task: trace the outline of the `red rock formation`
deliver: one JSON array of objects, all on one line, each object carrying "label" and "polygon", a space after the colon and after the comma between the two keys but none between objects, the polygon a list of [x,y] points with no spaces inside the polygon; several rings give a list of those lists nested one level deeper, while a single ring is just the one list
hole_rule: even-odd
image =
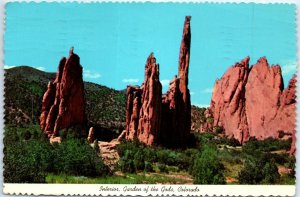
[{"label": "red rock formation", "polygon": [[157,139],[161,121],[161,104],[162,90],[162,86],[159,80],[159,66],[156,62],[156,60],[152,53],[151,53],[147,60],[145,68],[145,78],[144,83],[142,88],[142,92],[141,103],[142,103],[139,116],[138,133],[138,140],[148,145],[151,145],[156,142]]},{"label": "red rock formation", "polygon": [[249,70],[248,62],[249,62],[248,56],[245,60],[228,69],[221,79],[216,81],[212,97],[210,109],[213,114],[214,120],[214,126],[223,126],[226,136],[235,138],[241,143],[246,142],[250,137],[254,137],[259,140],[265,139],[270,137],[275,138],[282,138],[286,134],[289,138],[295,133],[296,99],[295,89],[296,77],[291,80],[287,89],[283,90],[283,81],[280,66],[276,65],[270,67],[265,57],[259,59],[257,63]]},{"label": "red rock formation", "polygon": [[47,124],[46,125],[46,120],[51,107],[55,99],[55,85],[51,82],[49,82],[48,85],[47,90],[44,95],[43,98],[42,112],[40,118],[40,126],[43,131],[45,129]]},{"label": "red rock formation", "polygon": [[147,60],[145,67],[145,77],[144,82],[141,88],[134,86],[127,86],[127,96],[126,119],[126,132],[125,136],[127,140],[132,140],[136,138],[140,141],[148,145],[151,145],[157,142],[157,138],[160,127],[161,115],[161,96],[162,88],[161,84],[159,80],[159,66],[156,62],[156,60],[152,52]]},{"label": "red rock formation", "polygon": [[132,86],[127,86],[127,97],[126,120],[126,129],[117,140],[120,140],[122,136],[129,140],[136,138],[140,141],[148,145],[159,143],[167,144],[171,146],[179,146],[185,143],[191,128],[191,108],[190,95],[188,87],[188,75],[191,37],[190,28],[190,17],[186,17],[184,25],[183,36],[180,50],[179,65],[178,73],[179,77],[175,76],[174,80],[170,83],[170,87],[166,95],[162,96],[162,87],[159,78],[159,65],[155,63],[157,62],[152,53],[148,58],[145,69],[145,79],[141,88]]},{"label": "red rock formation", "polygon": [[217,80],[214,88],[212,97],[210,110],[214,118],[214,126],[220,126],[224,128],[227,136],[230,138],[234,137],[241,143],[248,138],[248,134],[247,121],[245,111],[245,85],[246,85],[249,72],[249,57],[247,57],[239,63],[237,63],[228,69],[221,79]]},{"label": "red rock formation", "polygon": [[183,35],[181,43],[179,60],[178,75],[179,77],[175,76],[173,80],[170,82],[170,86],[168,92],[163,96],[162,117],[163,115],[161,129],[162,132],[160,142],[169,146],[182,146],[186,145],[187,139],[190,133],[191,127],[191,110],[190,93],[188,87],[188,77],[189,67],[190,49],[191,37],[190,26],[190,22],[191,16],[186,16],[183,31]]},{"label": "red rock formation", "polygon": [[247,120],[249,135],[253,136],[257,139],[265,139],[269,137],[277,138],[278,134],[276,128],[279,129],[279,124],[280,123],[276,122],[273,129],[271,126],[273,121],[276,117],[280,106],[280,99],[281,93],[283,89],[283,79],[282,79],[280,66],[276,65],[276,66],[269,67],[268,63],[266,58],[260,58],[257,63],[253,66],[249,75],[246,87],[246,106]]},{"label": "red rock formation", "polygon": [[64,58],[60,61],[58,70],[55,81],[53,83],[49,82],[48,88],[43,98],[42,107],[42,111],[41,115],[40,120],[41,129],[49,136],[57,136],[60,129],[69,128],[73,126],[79,125],[83,125],[86,119],[85,112],[84,92],[84,88],[82,76],[82,67],[80,64],[80,60],[79,56],[73,53],[73,50],[70,50],[70,54],[68,59]]},{"label": "red rock formation", "polygon": [[95,134],[94,127],[90,127],[88,134],[88,136],[87,140],[89,144],[92,144],[94,142],[95,138]]},{"label": "red rock formation", "polygon": [[127,95],[126,114],[126,131],[125,135],[126,139],[131,140],[133,140],[136,136],[137,138],[137,132],[139,121],[139,117],[141,105],[141,99],[142,89],[138,87],[134,86],[127,86]]}]

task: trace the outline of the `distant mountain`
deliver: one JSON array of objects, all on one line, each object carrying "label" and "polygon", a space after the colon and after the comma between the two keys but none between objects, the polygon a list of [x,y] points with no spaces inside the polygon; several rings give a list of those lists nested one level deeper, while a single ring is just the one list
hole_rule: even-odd
[{"label": "distant mountain", "polygon": [[[42,98],[45,91],[46,91],[48,82],[55,80],[55,73],[47,73],[28,66],[20,66],[9,69],[6,69],[5,78],[5,118],[6,124],[12,124],[21,126],[25,124],[32,123],[36,124],[39,123],[39,118],[41,111]],[[116,90],[90,82],[84,82],[86,105],[86,113],[90,125],[97,125],[105,128],[109,128],[121,130],[124,128],[125,122],[125,108],[126,110],[125,92]]]}]

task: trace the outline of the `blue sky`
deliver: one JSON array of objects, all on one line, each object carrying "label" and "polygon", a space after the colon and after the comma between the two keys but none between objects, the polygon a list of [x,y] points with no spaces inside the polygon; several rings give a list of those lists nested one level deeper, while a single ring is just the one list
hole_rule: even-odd
[{"label": "blue sky", "polygon": [[75,46],[75,52],[80,56],[82,65],[84,69],[84,80],[93,82],[117,89],[125,89],[128,84],[135,84],[140,85],[144,79],[144,65],[149,54],[153,52],[160,66],[160,76],[164,93],[168,88],[168,81],[177,73],[179,53],[184,18],[187,14],[192,16],[191,23],[192,38],[190,63],[189,86],[191,93],[192,104],[200,106],[207,106],[210,102],[212,89],[216,79],[221,77],[230,66],[247,56],[251,58],[250,63],[254,65],[260,57],[266,56],[270,64],[281,64],[285,85],[296,71],[296,38],[295,5],[283,4],[215,4],[203,3],[199,4],[161,3],[94,3],[90,4],[68,3],[6,3],[6,26],[4,40],[5,68],[23,65],[28,65],[49,72],[56,72],[60,57],[67,56],[70,46]]}]

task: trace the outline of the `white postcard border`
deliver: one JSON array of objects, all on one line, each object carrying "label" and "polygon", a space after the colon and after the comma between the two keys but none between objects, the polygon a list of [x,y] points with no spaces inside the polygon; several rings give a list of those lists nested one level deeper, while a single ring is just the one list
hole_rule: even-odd
[{"label": "white postcard border", "polygon": [[[0,183],[3,187],[1,196],[30,195],[63,195],[86,196],[90,195],[111,196],[134,196],[165,195],[185,196],[189,195],[196,196],[269,196],[300,196],[299,184],[297,180],[295,185],[146,185],[140,184],[136,185],[114,184],[30,184],[19,184],[3,183],[3,140],[0,144],[2,162],[0,162],[1,171],[0,172]],[[197,3],[274,3],[283,3],[296,4],[297,36],[297,76],[299,76],[299,68],[300,52],[299,48],[300,44],[300,0],[236,0],[232,1],[224,0],[215,0],[211,1],[203,0],[139,0],[135,1],[121,0],[107,0],[103,1],[99,0],[80,0],[82,1],[59,0],[0,0],[0,17],[1,21],[0,30],[0,66],[0,107],[0,131],[0,138],[3,139],[4,123],[4,52],[3,48],[4,44],[5,16],[5,4],[9,2],[78,2],[85,3],[108,2],[129,2],[133,3],[138,2],[153,2],[157,3],[162,2],[174,2]],[[297,82],[297,123],[300,121],[299,95],[300,89],[300,79]],[[300,163],[299,159],[297,159],[296,166],[296,180],[300,179],[300,173],[298,169]],[[124,191],[125,186],[132,188],[135,186],[141,189],[141,191]],[[196,191],[184,192],[179,192],[179,187],[183,188],[185,187]],[[300,140],[297,140],[296,146],[297,150],[300,146]],[[297,151],[295,157],[300,158],[300,151]],[[153,187],[157,188],[157,191],[150,191],[152,186]],[[297,139],[300,139],[300,133],[298,132],[296,134]],[[173,192],[166,191],[172,187]],[[297,125],[297,132],[300,128],[299,123]],[[114,188],[120,191],[110,191]]]}]

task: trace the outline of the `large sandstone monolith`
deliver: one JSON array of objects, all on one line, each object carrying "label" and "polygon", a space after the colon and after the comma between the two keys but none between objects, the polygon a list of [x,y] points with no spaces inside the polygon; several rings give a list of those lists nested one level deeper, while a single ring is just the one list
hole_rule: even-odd
[{"label": "large sandstone monolith", "polygon": [[251,137],[261,140],[268,138],[280,139],[278,138],[286,139],[291,137],[295,134],[296,111],[296,76],[293,77],[289,83],[288,87],[284,90],[283,80],[280,65],[270,66],[265,57],[259,59],[258,62],[249,69],[248,63],[249,59],[248,57],[241,62],[235,65],[227,70],[221,79],[217,80],[214,87],[210,109],[214,118],[214,126],[220,126],[224,128],[226,136],[237,139],[240,143],[244,143]]},{"label": "large sandstone monolith", "polygon": [[79,56],[73,53],[73,49],[71,49],[68,59],[64,58],[60,61],[56,78],[54,82],[49,82],[47,91],[45,92],[42,103],[42,112],[40,118],[40,125],[42,130],[49,136],[57,136],[59,135],[58,131],[62,129],[67,129],[73,126],[83,126],[86,120],[85,111],[84,86],[82,76],[82,67],[80,64],[80,60]]},{"label": "large sandstone monolith", "polygon": [[280,98],[283,88],[284,88],[283,83],[280,66],[269,66],[267,61],[264,57],[259,59],[257,63],[253,66],[249,75],[246,87],[246,107],[247,119],[249,135],[254,137],[257,139],[265,139],[269,137],[277,138],[278,136],[277,130],[273,129],[278,129],[281,123],[277,122],[274,128],[270,127],[273,121],[279,114],[277,114],[280,106]]},{"label": "large sandstone monolith", "polygon": [[153,143],[157,142],[158,133],[160,129],[161,117],[161,104],[162,90],[162,86],[159,80],[159,66],[156,62],[156,60],[152,53],[151,53],[147,60],[145,68],[145,77],[144,82],[142,88],[141,107],[139,117],[138,131],[137,135],[139,140],[140,141],[148,145],[152,145]]},{"label": "large sandstone monolith", "polygon": [[161,116],[161,102],[162,88],[161,84],[159,80],[159,65],[155,63],[157,62],[152,52],[147,60],[145,67],[145,78],[142,87],[132,86],[128,86],[127,90],[126,125],[125,138],[129,140],[132,140],[136,138],[141,142],[148,145],[151,145],[157,142],[158,133],[160,128]]},{"label": "large sandstone monolith", "polygon": [[188,87],[188,78],[189,68],[190,50],[191,40],[190,21],[191,17],[187,16],[185,20],[182,39],[181,43],[179,60],[178,73],[178,78],[176,75],[170,83],[169,91],[163,96],[162,107],[162,118],[160,143],[173,147],[180,146],[185,146],[191,129],[191,108],[190,93]]},{"label": "large sandstone monolith", "polygon": [[246,57],[245,59],[231,67],[226,71],[222,78],[216,81],[213,91],[210,110],[214,118],[214,126],[224,127],[227,136],[230,138],[236,138],[241,144],[248,136],[248,132],[246,116],[245,111],[245,85],[246,85],[249,72],[249,57]]}]

